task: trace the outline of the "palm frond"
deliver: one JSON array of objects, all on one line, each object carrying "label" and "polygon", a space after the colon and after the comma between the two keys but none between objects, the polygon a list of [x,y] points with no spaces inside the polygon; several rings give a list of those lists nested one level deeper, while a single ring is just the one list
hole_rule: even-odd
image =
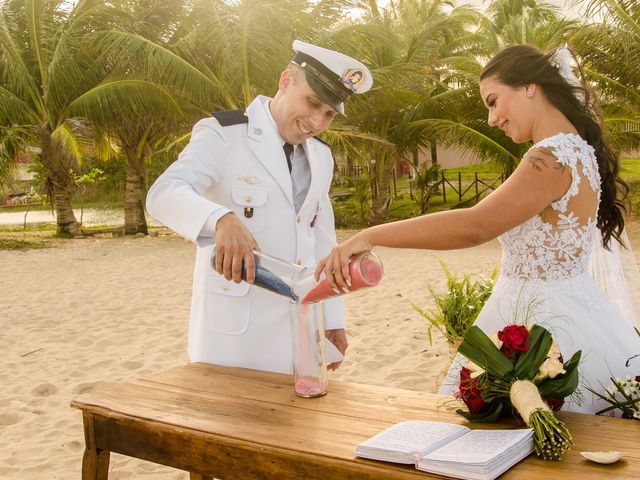
[{"label": "palm frond", "polygon": [[80,96],[68,105],[64,112],[63,117],[76,115],[85,117],[100,125],[108,126],[115,120],[130,117],[142,119],[148,117],[173,118],[179,116],[182,111],[176,100],[170,93],[160,86],[142,79],[108,79]]},{"label": "palm frond", "polygon": [[425,119],[411,122],[410,128],[420,129],[422,134],[434,139],[439,145],[447,147],[455,147],[474,154],[482,161],[487,160],[494,160],[507,171],[511,171],[519,161],[521,156],[518,146],[514,146],[515,152],[509,149],[475,127],[445,119]]},{"label": "palm frond", "polygon": [[81,122],[74,122],[73,119],[69,119],[58,126],[52,133],[52,140],[69,160],[71,160],[72,164],[81,165],[86,153],[90,147],[90,143],[87,139],[88,135],[79,135],[77,131],[83,126]]}]

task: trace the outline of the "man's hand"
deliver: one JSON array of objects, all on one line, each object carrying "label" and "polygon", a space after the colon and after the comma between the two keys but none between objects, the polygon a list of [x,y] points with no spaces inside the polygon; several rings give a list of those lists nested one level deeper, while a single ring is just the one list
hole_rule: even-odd
[{"label": "man's hand", "polygon": [[242,274],[242,267],[243,261],[246,271],[246,279],[248,283],[253,283],[255,279],[255,265],[253,251],[259,249],[255,240],[241,220],[233,213],[228,213],[219,219],[216,225],[215,238],[215,268],[216,272],[224,276],[226,280],[232,280],[237,283],[240,283]]},{"label": "man's hand", "polygon": [[[325,333],[327,339],[332,342],[341,353],[345,355],[348,344],[346,334],[344,329],[334,329],[330,330],[326,330]],[[326,367],[330,370],[335,370],[339,367],[342,362],[333,362]]]}]

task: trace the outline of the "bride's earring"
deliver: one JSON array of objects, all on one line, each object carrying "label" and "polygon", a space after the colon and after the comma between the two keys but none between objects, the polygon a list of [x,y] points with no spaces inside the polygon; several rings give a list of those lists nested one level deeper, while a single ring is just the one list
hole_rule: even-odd
[{"label": "bride's earring", "polygon": [[533,97],[534,93],[533,91],[529,90],[527,92],[527,97],[529,98]]}]

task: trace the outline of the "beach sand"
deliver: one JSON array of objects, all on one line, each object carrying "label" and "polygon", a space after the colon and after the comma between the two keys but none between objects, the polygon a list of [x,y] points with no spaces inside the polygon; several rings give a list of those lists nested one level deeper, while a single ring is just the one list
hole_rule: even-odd
[{"label": "beach sand", "polygon": [[[47,248],[18,251],[0,250],[0,349],[3,353],[0,402],[0,479],[80,479],[84,444],[81,413],[68,405],[76,395],[109,384],[133,379],[186,363],[186,339],[195,246],[161,228],[159,236],[135,238],[46,239]],[[448,347],[442,337],[434,333],[433,346],[429,344],[426,321],[412,308],[412,302],[421,307],[432,306],[428,285],[442,292],[446,281],[439,259],[454,273],[489,276],[500,259],[499,244],[495,241],[471,249],[441,252],[376,248],[386,271],[381,285],[346,296],[349,348],[345,362],[337,372],[331,372],[329,378],[435,392],[437,379],[448,363]],[[186,472],[111,454],[109,479],[113,480],[135,478],[188,480]],[[635,252],[640,252],[640,223],[634,222],[628,228]]]}]

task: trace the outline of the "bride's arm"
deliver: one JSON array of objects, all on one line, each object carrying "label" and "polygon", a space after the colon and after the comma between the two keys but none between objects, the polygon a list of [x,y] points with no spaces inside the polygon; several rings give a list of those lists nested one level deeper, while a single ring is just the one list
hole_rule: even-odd
[{"label": "bride's arm", "polygon": [[519,225],[543,210],[566,192],[572,182],[570,170],[557,163],[555,157],[547,151],[536,149],[527,154],[513,173],[502,185],[472,208],[445,211],[372,227],[364,230],[334,248],[328,256],[320,262],[316,271],[318,276],[323,269],[330,285],[343,289],[349,285],[348,266],[349,257],[377,246],[442,250],[465,248],[481,244],[495,238],[506,231]]}]

